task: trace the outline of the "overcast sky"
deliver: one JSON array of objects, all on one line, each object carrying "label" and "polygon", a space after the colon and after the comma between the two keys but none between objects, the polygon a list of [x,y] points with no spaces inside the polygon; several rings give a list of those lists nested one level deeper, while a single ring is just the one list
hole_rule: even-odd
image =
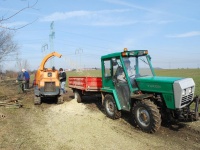
[{"label": "overcast sky", "polygon": [[[152,58],[153,66],[163,68],[195,68],[200,67],[200,0],[109,0],[39,0],[33,9],[27,9],[21,12],[4,24],[8,27],[16,28],[32,22],[33,23],[15,32],[15,39],[20,46],[19,59],[28,60],[31,70],[38,68],[43,57],[52,51],[56,51],[64,56],[61,58],[55,58],[47,65],[53,65],[57,68],[69,68],[84,67],[88,68],[93,67],[100,67],[100,60],[101,56],[109,53],[122,51],[125,47],[131,50],[147,49]],[[34,4],[37,0],[0,0],[0,16],[6,18],[23,8]],[[10,61],[6,63],[7,67],[12,69],[15,65],[15,61]],[[55,37],[51,41],[49,35],[52,35],[52,32],[55,32]],[[52,20],[55,24],[51,27]]]}]

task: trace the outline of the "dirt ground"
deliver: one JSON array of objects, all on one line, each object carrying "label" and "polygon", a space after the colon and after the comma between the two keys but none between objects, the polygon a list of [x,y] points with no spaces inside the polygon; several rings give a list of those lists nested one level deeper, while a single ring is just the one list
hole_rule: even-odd
[{"label": "dirt ground", "polygon": [[168,125],[162,125],[159,131],[154,134],[145,133],[130,124],[129,113],[124,112],[121,119],[115,120],[107,118],[103,112],[103,108],[99,99],[95,98],[85,98],[84,103],[78,103],[74,100],[72,91],[68,88],[68,92],[65,96],[65,100],[63,104],[56,104],[52,102],[45,102],[40,105],[33,105],[33,89],[31,89],[24,94],[17,94],[17,85],[12,81],[7,82],[0,82],[0,91],[1,89],[0,101],[16,100],[22,104],[22,108],[15,108],[3,106],[0,106],[0,150],[16,150],[20,149],[27,150],[74,150],[103,150],[120,150],[124,149],[131,150],[159,150],[157,149],[168,150],[200,150],[200,121],[188,123],[180,123]]}]

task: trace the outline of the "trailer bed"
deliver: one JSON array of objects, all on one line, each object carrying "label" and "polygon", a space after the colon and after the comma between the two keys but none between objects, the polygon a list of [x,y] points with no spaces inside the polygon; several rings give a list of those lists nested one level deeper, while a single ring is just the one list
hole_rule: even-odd
[{"label": "trailer bed", "polygon": [[73,89],[78,89],[84,91],[100,91],[102,87],[102,78],[100,77],[69,77],[68,80],[68,86]]}]

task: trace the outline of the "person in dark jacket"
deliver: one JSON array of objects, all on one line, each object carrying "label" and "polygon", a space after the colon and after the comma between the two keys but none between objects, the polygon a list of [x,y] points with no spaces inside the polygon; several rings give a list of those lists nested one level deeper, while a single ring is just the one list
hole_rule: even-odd
[{"label": "person in dark jacket", "polygon": [[24,81],[25,83],[24,79],[25,81],[24,77],[24,73],[23,70],[24,72],[23,68],[22,71],[18,73],[17,80],[16,81],[18,84],[18,94],[23,93],[24,93]]},{"label": "person in dark jacket", "polygon": [[61,68],[59,69],[59,73],[61,88],[61,94],[62,94],[66,93],[65,86],[66,82],[66,78],[67,76],[65,71],[63,71],[63,68]]},{"label": "person in dark jacket", "polygon": [[24,69],[22,69],[25,80],[25,90],[29,89],[29,86],[30,76],[28,72],[29,71],[27,71]]}]

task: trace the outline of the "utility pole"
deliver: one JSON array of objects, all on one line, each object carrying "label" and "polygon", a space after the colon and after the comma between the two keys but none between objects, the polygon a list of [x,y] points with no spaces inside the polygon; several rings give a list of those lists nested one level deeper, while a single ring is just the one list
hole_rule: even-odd
[{"label": "utility pole", "polygon": [[[50,48],[50,52],[53,52],[54,50],[54,44],[53,40],[55,37],[54,25],[54,21],[52,21],[50,25],[50,32],[49,36]],[[53,59],[52,58],[50,61],[51,65],[52,68],[54,64]]]},{"label": "utility pole", "polygon": [[[80,64],[79,67],[81,71],[81,54],[83,53],[83,49],[80,48],[75,50],[75,54],[76,54],[80,55]],[[78,66],[77,69],[78,71]]]}]

